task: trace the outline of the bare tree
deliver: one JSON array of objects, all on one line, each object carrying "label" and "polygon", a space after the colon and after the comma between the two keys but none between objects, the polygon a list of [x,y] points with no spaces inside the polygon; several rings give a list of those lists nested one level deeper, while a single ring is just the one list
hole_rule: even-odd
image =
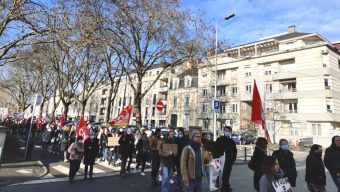
[{"label": "bare tree", "polygon": [[47,31],[42,23],[43,23],[46,13],[46,7],[38,1],[32,0],[2,0],[0,3],[0,66],[5,64],[5,63],[14,61],[18,59],[19,49],[23,47],[32,43],[32,38],[38,35],[42,35]]},{"label": "bare tree", "polygon": [[[128,77],[130,85],[134,93],[134,111],[136,114],[136,123],[138,128],[142,127],[141,116],[141,101],[147,93],[163,74],[166,70],[177,65],[181,64],[190,57],[200,57],[204,50],[206,50],[205,44],[206,38],[205,33],[208,31],[200,16],[196,16],[189,10],[184,10],[178,1],[168,0],[136,0],[118,1],[112,0],[109,4],[109,12],[107,20],[109,23],[106,27],[114,40],[114,49],[124,72]],[[154,65],[162,63],[162,68],[153,82],[144,89],[142,89],[142,82],[146,72]],[[131,69],[137,75],[135,80],[131,74]],[[128,68],[125,62],[127,58],[130,62]]]}]

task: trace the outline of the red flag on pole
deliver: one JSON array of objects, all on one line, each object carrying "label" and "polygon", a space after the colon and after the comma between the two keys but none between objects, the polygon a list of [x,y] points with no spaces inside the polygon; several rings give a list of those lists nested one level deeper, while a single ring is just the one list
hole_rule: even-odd
[{"label": "red flag on pole", "polygon": [[82,136],[83,138],[83,142],[88,139],[89,135],[87,128],[87,126],[83,116],[81,116],[80,119],[76,132],[76,135],[77,137]]},{"label": "red flag on pole", "polygon": [[62,113],[59,123],[59,127],[62,127],[65,121],[65,115],[66,114]]},{"label": "red flag on pole", "polygon": [[266,125],[265,114],[262,107],[262,104],[260,96],[256,83],[255,78],[254,80],[253,96],[252,101],[252,107],[251,120],[253,123],[262,125],[262,129],[265,131],[265,135],[269,143],[271,143],[270,137]]},{"label": "red flag on pole", "polygon": [[132,110],[132,105],[129,105],[125,108],[124,108],[114,120],[108,123],[110,126],[117,127],[123,127],[128,125],[129,123],[130,118]]}]

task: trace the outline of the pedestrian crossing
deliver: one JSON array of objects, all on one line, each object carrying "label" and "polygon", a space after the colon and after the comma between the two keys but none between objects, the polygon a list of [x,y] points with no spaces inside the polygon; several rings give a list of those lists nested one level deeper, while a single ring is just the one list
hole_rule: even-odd
[{"label": "pedestrian crossing", "polygon": [[[20,185],[37,184],[46,183],[59,182],[63,182],[68,181],[69,169],[69,163],[67,162],[60,162],[56,163],[51,163],[49,167],[49,173],[46,175],[38,179],[20,183],[14,184],[12,185]],[[109,166],[108,162],[102,162],[104,161],[97,163],[94,165],[93,173],[93,177],[96,178],[104,177],[113,176],[119,175],[120,169],[120,164],[113,166],[111,163]],[[80,168],[75,177],[75,180],[82,180],[84,177],[85,165],[81,162]],[[136,164],[134,161],[131,165],[131,174],[137,174],[141,173],[141,170],[135,170]],[[146,172],[150,172],[151,170],[150,165],[146,165],[145,173]]]}]

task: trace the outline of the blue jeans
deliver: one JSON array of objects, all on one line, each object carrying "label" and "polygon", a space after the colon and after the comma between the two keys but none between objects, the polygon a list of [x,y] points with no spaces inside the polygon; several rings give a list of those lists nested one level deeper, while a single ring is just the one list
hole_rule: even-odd
[{"label": "blue jeans", "polygon": [[338,192],[340,192],[340,177],[338,176],[339,177],[335,176],[333,177],[332,175],[332,178],[336,186],[337,186]]},{"label": "blue jeans", "polygon": [[162,181],[161,192],[167,192],[169,191],[169,187],[170,173],[171,169],[170,171],[171,168],[164,166],[162,168]]},{"label": "blue jeans", "polygon": [[195,180],[190,179],[189,182],[189,188],[186,187],[186,192],[201,192],[202,190],[202,180],[201,178],[199,179],[193,179]]},{"label": "blue jeans", "polygon": [[104,160],[107,160],[108,154],[108,148],[106,147],[104,147],[102,151]]}]

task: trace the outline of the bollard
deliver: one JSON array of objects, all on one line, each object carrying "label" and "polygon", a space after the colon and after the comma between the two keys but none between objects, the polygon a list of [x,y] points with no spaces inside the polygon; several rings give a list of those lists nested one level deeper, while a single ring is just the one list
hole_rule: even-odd
[{"label": "bollard", "polygon": [[248,148],[244,147],[244,161],[247,161],[247,149]]}]

